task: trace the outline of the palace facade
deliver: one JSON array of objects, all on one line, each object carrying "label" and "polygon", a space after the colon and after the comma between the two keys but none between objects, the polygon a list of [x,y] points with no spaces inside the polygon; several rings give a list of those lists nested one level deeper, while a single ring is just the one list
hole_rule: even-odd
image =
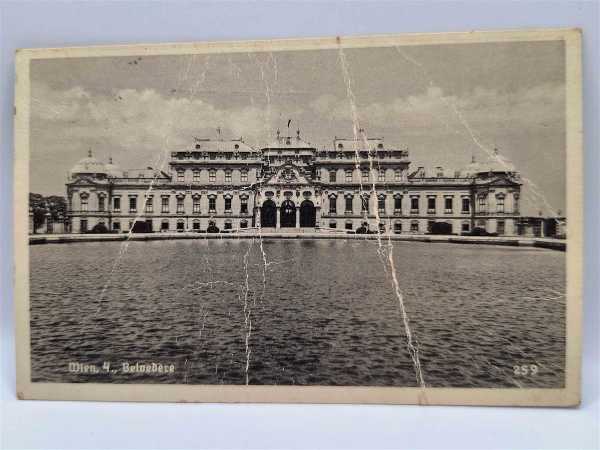
[{"label": "palace facade", "polygon": [[274,142],[260,149],[252,148],[242,140],[198,139],[188,148],[171,152],[167,169],[121,169],[111,160],[106,165],[89,154],[72,168],[66,185],[68,205],[67,229],[73,233],[84,233],[103,226],[113,232],[140,231],[152,232],[177,231],[236,230],[258,226],[272,231],[289,228],[355,230],[367,223],[369,229],[402,233],[424,234],[432,230],[436,222],[443,222],[450,233],[468,232],[477,227],[499,235],[518,235],[520,175],[497,155],[482,163],[472,161],[461,170],[449,173],[440,166],[431,171],[421,167],[411,170],[408,150],[388,147],[381,138],[349,139],[334,138],[331,148],[319,149],[302,139],[299,131],[293,136],[284,136],[278,131]]}]

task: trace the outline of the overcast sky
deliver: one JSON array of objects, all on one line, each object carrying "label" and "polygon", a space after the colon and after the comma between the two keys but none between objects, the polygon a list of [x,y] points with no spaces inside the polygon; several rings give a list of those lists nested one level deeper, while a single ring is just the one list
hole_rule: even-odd
[{"label": "overcast sky", "polygon": [[[165,152],[192,146],[194,137],[216,138],[218,126],[224,138],[242,138],[255,147],[273,140],[277,126],[285,133],[290,118],[292,132],[299,128],[304,139],[319,147],[330,146],[334,137],[353,137],[352,111],[338,50],[246,54],[58,59],[34,60],[31,64],[32,100],[31,161],[31,192],[64,195],[67,171],[92,148],[95,157],[105,161],[111,156],[123,168],[157,167]],[[409,149],[413,168],[441,166],[454,170],[469,164],[472,154],[481,162],[495,146],[526,177],[536,184],[555,210],[565,208],[565,91],[564,48],[562,42],[441,45],[344,50],[359,120],[368,137],[383,137],[388,145]],[[530,187],[524,185],[524,210],[535,214],[542,206],[530,196]]]}]

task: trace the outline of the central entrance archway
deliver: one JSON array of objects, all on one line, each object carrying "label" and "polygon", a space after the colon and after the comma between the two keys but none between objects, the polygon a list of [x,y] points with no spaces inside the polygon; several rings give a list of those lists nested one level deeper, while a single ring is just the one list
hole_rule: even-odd
[{"label": "central entrance archway", "polygon": [[260,223],[261,227],[276,227],[276,207],[275,202],[269,199],[265,201],[261,207],[261,218]]},{"label": "central entrance archway", "polygon": [[296,227],[296,208],[294,202],[290,200],[286,200],[282,202],[280,212],[280,227]]},{"label": "central entrance archway", "polygon": [[308,200],[304,200],[300,206],[300,227],[316,227],[316,209],[312,201]]}]

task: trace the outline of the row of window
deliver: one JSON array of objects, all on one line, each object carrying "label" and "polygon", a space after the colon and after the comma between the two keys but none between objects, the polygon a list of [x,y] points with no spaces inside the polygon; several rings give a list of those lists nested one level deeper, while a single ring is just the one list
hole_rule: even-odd
[{"label": "row of window", "polygon": [[[421,229],[420,222],[416,220],[410,222],[409,231],[417,233],[424,230]],[[499,220],[497,223],[496,232],[500,235],[505,234],[506,227],[504,221]],[[403,225],[400,221],[393,224],[393,229],[394,233],[403,233]],[[463,222],[461,225],[461,232],[470,232],[470,222]],[[349,221],[344,224],[344,228],[347,230],[353,230],[353,221]],[[434,225],[435,221],[427,221],[427,232],[431,232]],[[337,228],[337,222],[332,220],[329,224],[329,228]],[[385,224],[379,224],[380,231],[385,231]],[[476,225],[485,229],[485,222],[481,222]],[[450,228],[449,232],[453,234],[453,225],[449,223]]]},{"label": "row of window", "polygon": [[[161,198],[161,213],[170,213],[170,198],[165,196]],[[200,197],[192,197],[192,213],[201,213],[201,206]],[[176,213],[185,213],[184,197],[176,197]],[[248,214],[248,199],[245,197],[240,197],[240,214]],[[138,204],[137,197],[129,197],[129,213],[136,213]],[[154,213],[154,203],[152,198],[147,198],[144,208],[146,213]],[[216,212],[216,197],[208,197],[208,208],[210,214]],[[231,212],[232,208],[232,197],[224,197],[224,210],[227,212]],[[121,200],[118,196],[113,199],[113,212],[121,212]]]},{"label": "row of window", "polygon": [[[370,171],[366,169],[361,170],[360,181],[364,183],[368,183],[371,182]],[[394,169],[394,181],[404,181],[406,172],[400,169]],[[350,169],[345,169],[344,174],[345,178],[344,179],[345,182],[350,183],[354,182],[354,171]],[[338,183],[338,171],[332,168],[329,172],[329,183]],[[384,169],[380,169],[377,173],[377,182],[385,182],[387,179],[386,175],[387,171]],[[318,169],[317,174],[317,178],[320,179],[320,172]]]},{"label": "row of window", "polygon": [[[437,211],[437,197],[427,197],[427,214],[435,214]],[[488,201],[486,196],[480,196],[478,199],[478,213],[488,212]],[[444,200],[444,213],[449,214],[454,213],[453,198],[447,196]],[[505,196],[498,196],[496,199],[496,213],[505,213]],[[410,206],[410,210],[411,214],[418,214],[420,210],[418,197],[411,197]],[[470,198],[462,198],[461,205],[461,213],[470,213]],[[401,214],[402,212],[402,196],[396,196],[394,199],[394,211]],[[378,196],[378,209],[381,213],[386,211],[386,196]],[[353,210],[353,197],[347,196],[345,199],[345,212],[351,213]],[[337,201],[331,199],[329,205],[329,210],[330,214],[337,214]],[[361,197],[362,211],[368,211],[368,198]],[[519,207],[519,196],[514,196],[514,212],[518,215]]]},{"label": "row of window", "polygon": [[[192,180],[197,183],[201,181],[200,177],[201,175],[201,170],[197,169],[192,170]],[[177,182],[185,182],[185,169],[177,169]],[[243,168],[240,172],[240,182],[248,182],[248,170]],[[227,168],[224,172],[225,176],[225,182],[232,183],[232,170]],[[208,169],[209,178],[209,182],[216,182],[216,169]]]},{"label": "row of window", "polygon": [[[406,172],[400,169],[396,169],[394,172],[394,181],[404,181]],[[192,182],[201,182],[201,169],[194,169],[192,172]],[[370,170],[361,170],[361,182],[368,183],[370,182]],[[224,169],[224,181],[229,183],[232,182],[233,169]],[[350,183],[354,181],[353,170],[347,169],[345,171],[345,182]],[[177,169],[177,182],[185,182],[185,169]],[[329,170],[329,182],[333,183],[337,183],[337,170]],[[248,182],[248,170],[243,168],[240,172],[240,182]],[[386,181],[386,170],[382,169],[378,171],[377,181],[382,182]],[[216,169],[208,169],[209,178],[209,182],[216,182]],[[317,171],[317,178],[320,179],[320,171]]]},{"label": "row of window", "polygon": [[[172,159],[183,160],[216,160],[220,159],[231,160],[245,160],[249,158],[256,159],[260,157],[261,153],[264,155],[268,150],[260,153],[252,152],[203,152],[183,153],[174,155]],[[359,153],[360,158],[364,159],[368,158],[370,152],[373,158],[382,159],[397,159],[407,157],[407,151],[388,151],[368,152],[360,150]],[[322,158],[344,160],[342,159],[353,160],[356,158],[356,152],[320,152],[316,158],[312,154],[305,157],[311,160]],[[300,149],[294,149],[294,154],[297,155],[300,153]],[[339,150],[343,149],[342,144],[338,144]],[[278,150],[278,154],[283,154],[283,150]],[[380,151],[384,147],[378,147]]]},{"label": "row of window", "polygon": [[[409,232],[420,232],[420,222],[415,220],[410,223]],[[500,235],[505,234],[505,221],[497,221],[496,232]],[[88,223],[87,219],[80,219],[80,232],[88,232]],[[395,233],[403,233],[403,226],[401,222],[397,222],[393,225]],[[176,226],[177,231],[185,231],[185,221],[179,220]],[[470,222],[463,222],[461,225],[461,231],[466,232],[470,231]],[[161,231],[169,231],[169,222],[165,220],[161,222]],[[121,225],[119,221],[114,221],[111,228],[115,231],[121,231]],[[196,219],[192,224],[192,229],[196,231],[200,230],[200,222]],[[433,225],[436,221],[427,221],[427,231],[431,232]],[[232,224],[229,220],[224,223],[224,230],[232,229]],[[349,230],[353,230],[353,223],[349,221],[345,223],[345,229]],[[240,223],[240,228],[248,228],[248,221],[243,219]],[[337,222],[333,221],[329,223],[329,228],[337,228]],[[379,225],[381,231],[385,231],[385,223]],[[481,222],[476,225],[485,228],[485,222]],[[129,230],[133,225],[134,221],[129,221]],[[452,224],[449,224],[451,233],[453,232],[452,228]],[[152,230],[151,221],[147,221],[150,223],[150,231]],[[212,221],[209,226],[214,224]],[[518,231],[521,235],[521,230]]]},{"label": "row of window", "polygon": [[[411,197],[410,202],[410,212],[413,214],[419,214],[419,197]],[[427,213],[436,214],[436,197],[429,197],[427,203]],[[394,196],[394,212],[402,215],[402,196]],[[453,199],[449,197],[444,198],[444,213],[453,213]],[[353,196],[345,196],[345,213],[353,213]],[[380,195],[378,198],[378,208],[379,212],[385,213],[386,209],[386,196]],[[470,213],[470,202],[469,198],[462,198],[461,213]],[[331,197],[329,204],[329,214],[337,214],[337,202],[335,197]],[[368,197],[361,196],[361,211],[365,212],[369,211],[369,201]]]},{"label": "row of window", "polygon": [[[488,200],[487,196],[478,196],[478,212],[483,213],[488,211]],[[496,197],[496,213],[505,213],[505,198],[502,194]],[[513,206],[514,212],[518,214],[519,208],[519,199],[518,195],[514,195],[514,204]]]},{"label": "row of window", "polygon": [[217,152],[205,152],[203,153],[199,152],[195,152],[192,154],[179,154],[173,157],[173,159],[184,160],[218,160],[222,159],[229,160],[235,160],[258,159],[260,155],[255,152]]},{"label": "row of window", "polygon": [[[80,219],[80,232],[84,233],[89,231],[87,219]],[[112,230],[118,232],[122,230],[120,221],[112,221]],[[176,231],[185,231],[185,223],[183,220],[179,220],[176,225]],[[160,229],[162,231],[169,231],[169,222],[165,220],[161,222]],[[200,231],[200,222],[196,219],[192,224],[192,230],[196,231]],[[232,222],[226,221],[223,225],[225,230],[232,230]],[[241,220],[239,226],[241,228],[248,228],[248,220]],[[145,221],[149,225],[146,231],[153,231],[151,221]],[[128,231],[134,226],[134,221],[130,220],[128,224]],[[209,226],[215,226],[214,222],[209,222]],[[103,222],[99,222],[100,225],[107,225]]]},{"label": "row of window", "polygon": [[[437,199],[433,197],[427,197],[427,213],[436,214]],[[497,196],[496,201],[496,213],[505,213],[505,196]],[[410,213],[419,213],[419,197],[410,197]],[[444,213],[453,213],[453,198],[447,196],[444,200]],[[170,213],[170,197],[161,197],[161,212]],[[482,196],[478,198],[478,212],[487,212],[487,197]],[[461,213],[470,213],[470,198],[462,198]],[[402,196],[395,196],[394,201],[394,211],[402,213]],[[353,197],[347,196],[345,200],[345,212],[351,213],[353,209]],[[386,209],[386,196],[378,196],[378,209],[383,213]],[[129,212],[137,212],[137,197],[129,197]],[[113,212],[121,212],[121,198],[116,196],[113,200]],[[145,212],[150,213],[154,212],[153,198],[147,198],[145,206]],[[332,215],[337,213],[337,201],[333,197],[329,203],[329,211]],[[105,196],[98,196],[98,211],[105,212]],[[88,211],[88,196],[81,196],[81,211]],[[193,198],[193,213],[200,213],[200,198]],[[241,198],[240,213],[248,213],[247,198]],[[177,197],[177,213],[184,212],[184,199]],[[361,211],[368,211],[368,198],[361,197]],[[216,198],[209,198],[209,212],[216,211]],[[225,197],[225,211],[231,211],[231,198]],[[515,196],[514,212],[518,214],[518,196]]]},{"label": "row of window", "polygon": [[[359,150],[358,153],[361,158],[366,158],[370,155],[374,158],[380,159],[391,158],[403,158],[408,156],[408,152],[405,150],[391,150],[383,151],[383,145],[379,144],[376,152],[374,149],[369,151]],[[325,157],[329,159],[355,159],[358,152],[351,147],[348,148],[353,151],[339,151],[319,152],[318,157]],[[344,146],[340,143],[337,147],[339,150],[343,150]]]},{"label": "row of window", "polygon": [[[419,221],[414,220],[410,224],[409,232],[419,232],[424,230],[421,230]],[[403,233],[403,226],[401,222],[395,222],[393,225],[393,229],[394,233]],[[465,222],[461,224],[461,232],[468,232],[470,229],[470,222]],[[347,230],[353,230],[353,221],[349,221],[344,224],[344,228]],[[427,231],[431,233],[435,221],[427,221]],[[383,223],[379,223],[379,231],[385,232],[387,226]],[[329,228],[337,228],[338,223],[332,220],[329,224]],[[450,225],[450,233],[452,233],[452,224],[448,224]],[[502,227],[504,227],[504,223],[502,221]]]}]

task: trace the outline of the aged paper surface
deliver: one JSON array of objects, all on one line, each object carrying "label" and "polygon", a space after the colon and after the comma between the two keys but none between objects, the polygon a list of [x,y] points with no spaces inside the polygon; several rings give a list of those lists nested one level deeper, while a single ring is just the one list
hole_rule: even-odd
[{"label": "aged paper surface", "polygon": [[579,30],[536,30],[205,43],[18,50],[15,110],[15,300],[17,319],[17,396],[24,399],[204,402],[289,402],[571,406],[579,404],[582,282],[582,210],[581,47]]}]

